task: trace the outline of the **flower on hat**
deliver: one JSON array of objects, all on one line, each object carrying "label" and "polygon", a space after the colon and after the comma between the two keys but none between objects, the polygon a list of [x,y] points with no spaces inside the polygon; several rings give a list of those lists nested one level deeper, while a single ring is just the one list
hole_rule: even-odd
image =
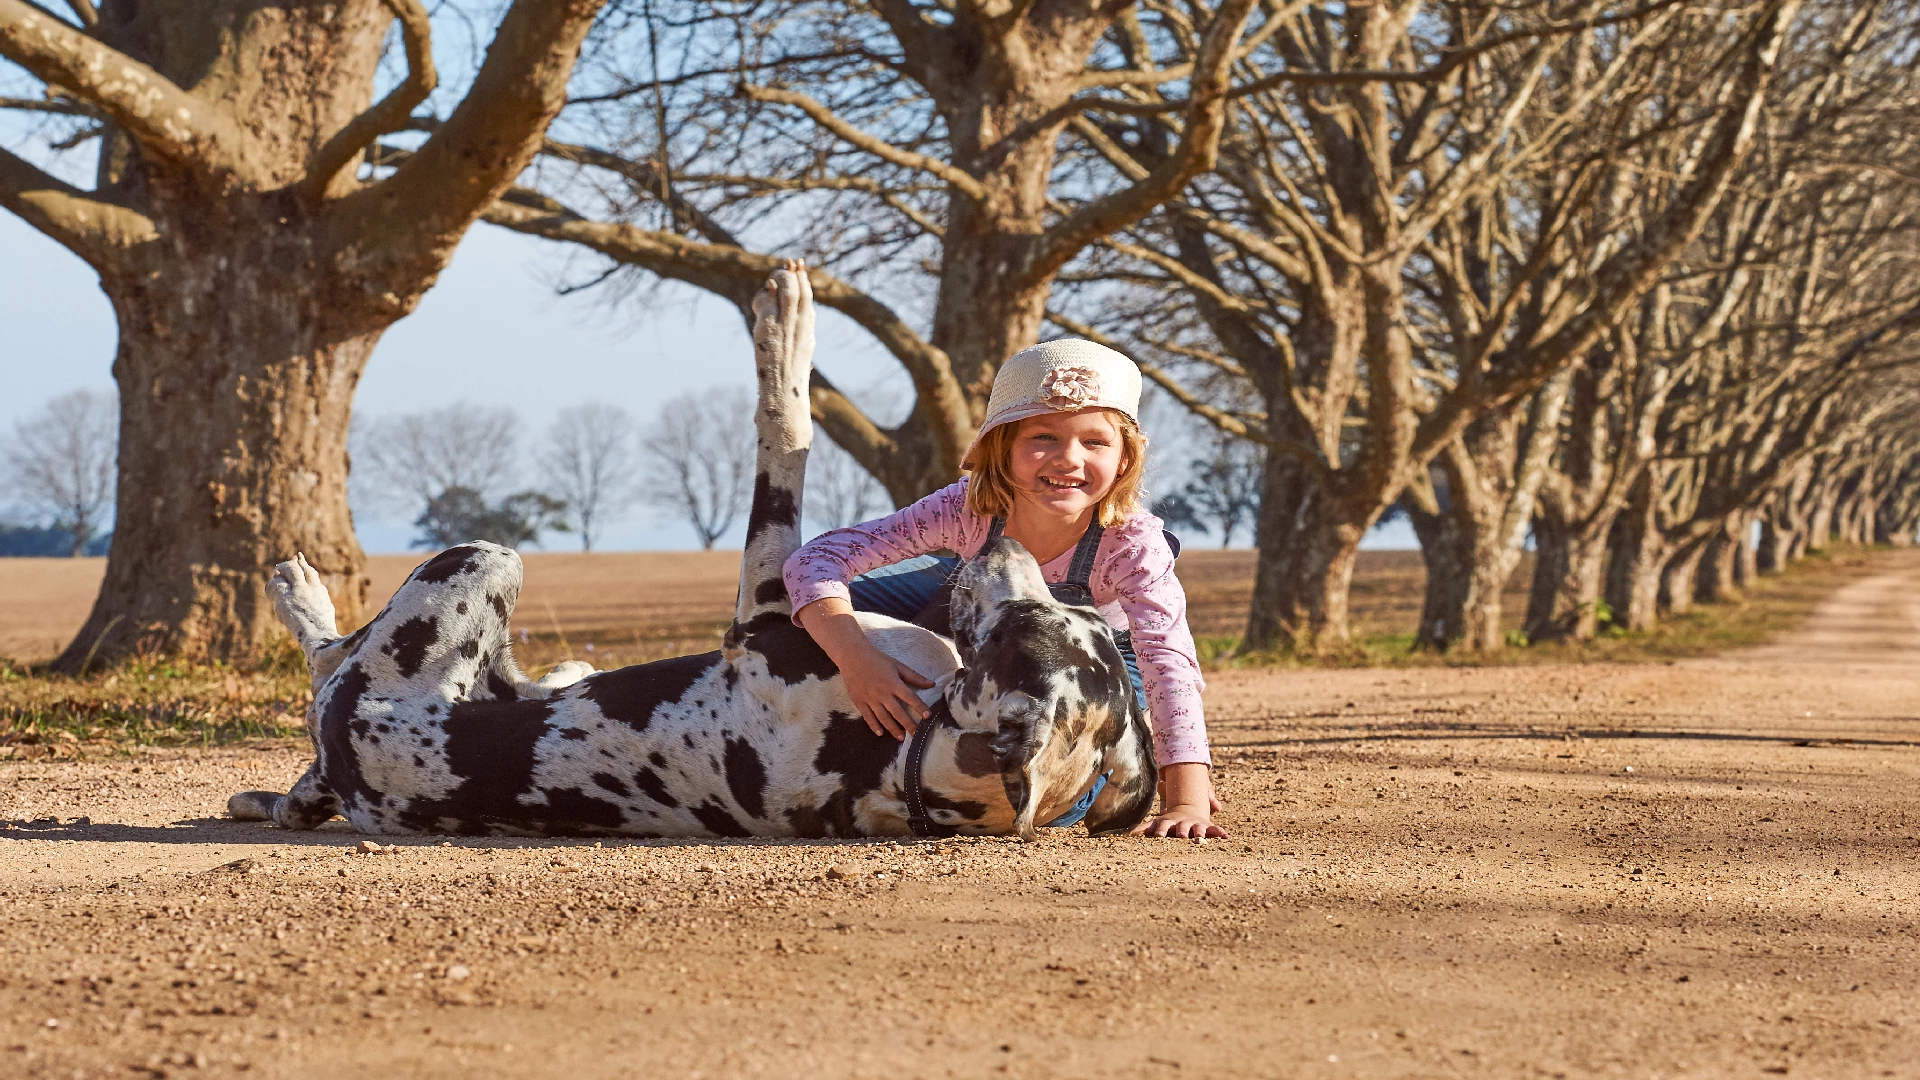
[{"label": "flower on hat", "polygon": [[1046,373],[1040,385],[1041,398],[1048,407],[1059,410],[1083,408],[1101,397],[1101,382],[1098,373],[1090,367],[1082,364],[1067,364],[1053,368]]}]

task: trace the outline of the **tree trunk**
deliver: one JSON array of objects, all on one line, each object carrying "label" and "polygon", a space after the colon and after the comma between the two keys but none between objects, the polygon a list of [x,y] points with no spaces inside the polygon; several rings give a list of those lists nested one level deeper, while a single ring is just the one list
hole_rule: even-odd
[{"label": "tree trunk", "polygon": [[1697,573],[1708,545],[1703,542],[1688,545],[1668,558],[1660,574],[1659,601],[1665,610],[1673,614],[1683,614],[1691,610],[1697,597]]},{"label": "tree trunk", "polygon": [[1784,515],[1776,508],[1761,517],[1761,532],[1755,555],[1756,572],[1777,573],[1784,569],[1791,560],[1796,538],[1794,533],[1788,530],[1784,523]]},{"label": "tree trunk", "polygon": [[1360,540],[1376,515],[1346,514],[1307,467],[1280,453],[1267,456],[1261,506],[1256,529],[1256,576],[1243,650],[1284,649],[1298,654],[1337,653],[1351,646],[1348,618],[1349,589]]},{"label": "tree trunk", "polygon": [[1440,515],[1410,509],[1427,574],[1422,616],[1414,645],[1418,649],[1494,652],[1504,647],[1503,592],[1522,554],[1519,547],[1510,543],[1501,526],[1505,506],[1493,504],[1483,495],[1468,494],[1472,487],[1450,472]]},{"label": "tree trunk", "polygon": [[1742,598],[1738,580],[1738,566],[1741,548],[1745,547],[1745,538],[1742,534],[1745,518],[1737,513],[1728,518],[1704,544],[1692,599],[1704,602],[1733,602]]},{"label": "tree trunk", "polygon": [[[1458,439],[1439,455],[1437,462],[1447,497],[1439,500],[1444,526],[1436,531],[1436,557],[1428,559],[1427,598],[1415,647],[1492,652],[1504,648],[1503,593],[1523,553],[1526,531],[1560,437],[1561,415],[1572,377],[1564,370],[1528,398],[1489,410],[1469,424]],[[1422,533],[1423,556],[1429,547]]]},{"label": "tree trunk", "polygon": [[106,281],[122,326],[114,373],[120,387],[121,419],[117,516],[106,575],[88,621],[56,664],[75,671],[90,658],[134,651],[237,660],[263,655],[280,631],[266,588],[266,569],[300,551],[323,574],[343,624],[356,625],[365,613],[368,584],[346,497],[347,435],[353,392],[383,327],[355,326],[354,309],[306,290],[302,279],[259,271],[290,259],[282,233],[235,201],[231,224],[243,236],[213,237],[202,252],[171,251],[168,272]]},{"label": "tree trunk", "polygon": [[1839,495],[1839,486],[1837,481],[1829,479],[1821,487],[1810,514],[1807,541],[1807,551],[1823,551],[1832,541],[1834,514]]},{"label": "tree trunk", "polygon": [[1736,542],[1735,550],[1734,579],[1736,585],[1743,590],[1750,589],[1758,580],[1759,572],[1754,534],[1759,515],[1748,512],[1739,514],[1737,532],[1733,538]]},{"label": "tree trunk", "polygon": [[1568,529],[1556,516],[1541,515],[1534,520],[1536,562],[1530,590],[1526,632],[1531,640],[1590,640],[1598,633],[1611,518],[1606,521],[1608,528],[1577,530]]},{"label": "tree trunk", "polygon": [[1626,510],[1617,517],[1609,537],[1610,558],[1607,575],[1607,598],[1615,624],[1636,632],[1650,630],[1657,626],[1662,575],[1667,553],[1656,523],[1651,474],[1641,476],[1635,484]]}]

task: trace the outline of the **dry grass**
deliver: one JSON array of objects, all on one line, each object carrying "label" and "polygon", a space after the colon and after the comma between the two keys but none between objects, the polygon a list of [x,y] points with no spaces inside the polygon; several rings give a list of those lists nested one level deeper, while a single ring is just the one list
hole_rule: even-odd
[{"label": "dry grass", "polygon": [[[1353,587],[1354,651],[1332,658],[1233,655],[1252,586],[1252,552],[1193,551],[1182,557],[1181,574],[1190,595],[1190,616],[1205,661],[1212,667],[1460,665],[1660,661],[1750,645],[1798,625],[1822,597],[1871,571],[1877,552],[1853,549],[1824,553],[1763,581],[1739,604],[1704,605],[1648,634],[1622,635],[1579,645],[1546,644],[1484,656],[1413,653],[1409,628],[1418,616],[1425,573],[1415,552],[1363,552]],[[77,756],[87,750],[152,745],[209,745],[299,735],[311,695],[302,661],[290,644],[264,671],[250,672],[143,657],[82,679],[48,674],[43,665],[0,660],[0,756]],[[730,615],[737,583],[738,553],[531,554],[514,624],[516,656],[535,675],[562,659],[580,658],[606,668],[714,649]],[[33,599],[0,612],[0,641],[59,641],[82,621],[99,573],[100,560],[0,560],[0,595]],[[389,596],[418,560],[392,555],[371,560],[374,596]],[[1506,597],[1506,621],[1516,628],[1524,611],[1529,565],[1523,565]]]}]

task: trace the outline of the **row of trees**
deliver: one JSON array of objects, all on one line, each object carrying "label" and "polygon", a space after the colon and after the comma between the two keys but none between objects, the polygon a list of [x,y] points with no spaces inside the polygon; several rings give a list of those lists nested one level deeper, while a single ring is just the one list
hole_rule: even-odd
[{"label": "row of trees", "polygon": [[[0,56],[39,81],[40,93],[0,102],[51,116],[41,166],[0,149],[0,202],[95,265],[120,317],[121,441],[152,452],[122,457],[122,501],[106,588],[75,650],[121,651],[139,636],[192,653],[243,657],[271,632],[263,598],[243,570],[304,546],[353,619],[365,585],[345,511],[346,428],[352,390],[378,333],[412,307],[475,219],[581,247],[605,261],[590,281],[674,280],[716,293],[741,309],[781,256],[808,256],[817,298],[871,334],[909,376],[915,405],[900,423],[884,423],[816,372],[814,415],[898,504],[954,478],[1001,360],[1052,328],[1112,343],[1196,417],[1259,448],[1258,572],[1248,644],[1337,649],[1347,642],[1346,595],[1359,538],[1396,504],[1413,513],[1433,570],[1422,640],[1440,647],[1498,648],[1498,595],[1530,531],[1542,550],[1530,624],[1542,637],[1591,633],[1603,599],[1636,626],[1740,575],[1743,523],[1762,517],[1781,559],[1825,520],[1898,519],[1910,486],[1901,425],[1915,307],[1911,249],[1915,19],[1885,0],[1769,0],[1732,10],[1697,0],[1412,0],[1391,6],[1243,0],[516,0],[456,97],[438,84],[429,14],[417,0],[351,0],[337,5],[72,3],[69,18],[23,0],[0,0]],[[55,150],[99,147],[91,188],[56,179]],[[385,55],[395,88],[375,102],[374,75]]]}]

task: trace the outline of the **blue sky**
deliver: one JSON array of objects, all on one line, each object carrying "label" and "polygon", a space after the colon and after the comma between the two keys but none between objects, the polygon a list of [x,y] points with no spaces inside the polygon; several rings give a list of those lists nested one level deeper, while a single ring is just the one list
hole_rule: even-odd
[{"label": "blue sky", "polygon": [[[612,401],[646,421],[666,398],[703,387],[750,383],[751,348],[744,328],[731,307],[670,284],[612,310],[593,293],[558,298],[552,284],[568,274],[572,254],[555,245],[478,224],[416,312],[387,332],[371,361],[356,401],[362,415],[390,414],[447,403],[450,382],[461,389],[453,397],[518,409],[528,438],[538,436],[559,409],[587,400]],[[0,379],[0,432],[54,396],[79,388],[111,389],[110,365],[116,339],[112,311],[88,266],[10,215],[0,211]],[[905,386],[897,366],[855,327],[831,312],[822,312],[816,365],[844,387]],[[607,531],[604,549],[679,549],[694,545],[688,527],[642,507]],[[404,552],[414,531],[402,520],[381,520],[363,512],[357,519],[364,547],[373,553]],[[1370,536],[1368,547],[1413,547],[1411,532],[1401,523]],[[547,542],[552,550],[569,550],[571,539],[560,535]]]}]

